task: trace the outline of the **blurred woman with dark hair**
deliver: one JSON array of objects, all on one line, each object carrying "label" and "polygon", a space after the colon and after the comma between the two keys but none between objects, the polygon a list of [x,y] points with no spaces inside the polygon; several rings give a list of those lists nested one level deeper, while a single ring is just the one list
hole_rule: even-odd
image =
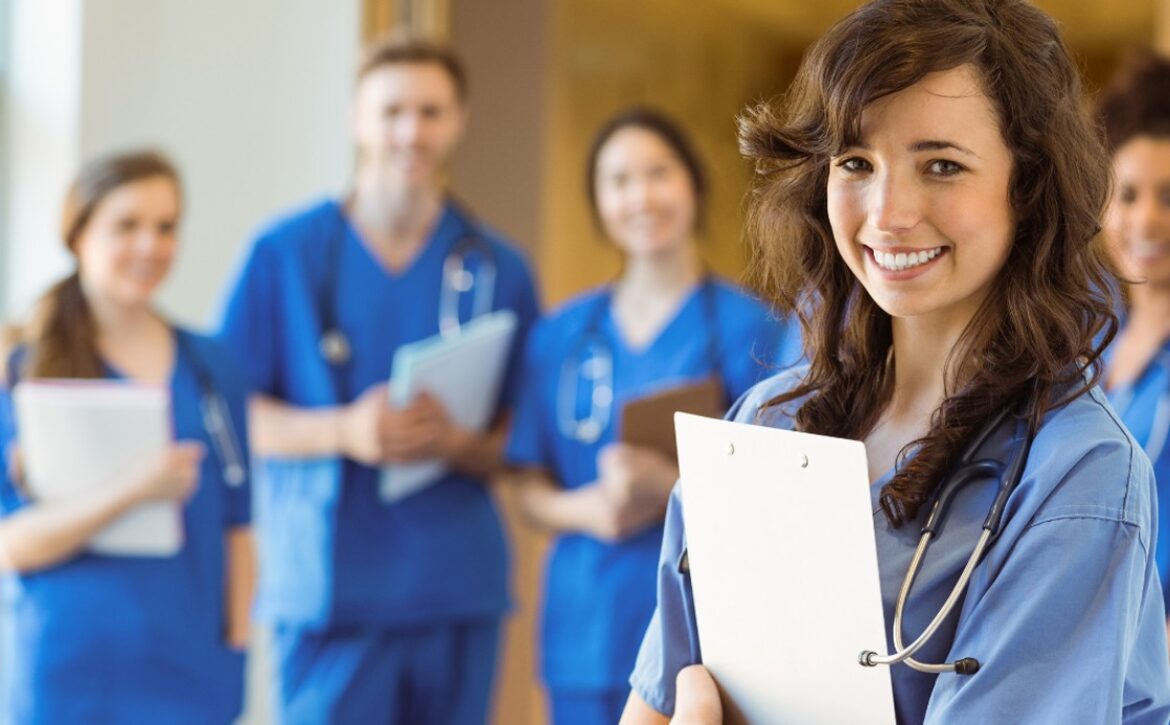
[{"label": "blurred woman with dark hair", "polygon": [[640,637],[653,612],[655,571],[666,502],[679,471],[671,453],[645,444],[630,443],[620,425],[623,407],[649,394],[694,386],[711,391],[712,414],[718,414],[766,373],[761,362],[774,365],[785,330],[765,305],[732,284],[714,278],[703,266],[697,239],[706,204],[706,177],[699,158],[679,125],[654,110],[634,109],[615,115],[596,135],[586,166],[586,193],[598,224],[623,256],[624,268],[619,280],[570,302],[537,325],[527,347],[524,382],[505,455],[519,471],[517,482],[522,508],[533,523],[558,534],[547,570],[541,660],[554,723],[616,723],[629,692],[627,681]]},{"label": "blurred woman with dark hair", "polygon": [[[20,725],[68,723],[231,723],[243,709],[244,667],[254,575],[244,413],[245,389],[226,350],[212,341],[173,326],[156,311],[154,297],[173,264],[181,211],[180,177],[168,160],[154,152],[137,152],[99,158],[83,168],[69,191],[63,215],[61,236],[78,267],[46,293],[4,364],[6,386],[0,389],[0,445],[10,457],[0,474],[0,570],[15,573],[11,651],[0,693],[0,721]],[[19,437],[12,421],[10,388],[20,380],[119,379],[167,387],[176,443],[131,474],[85,496],[69,500],[39,500],[24,483],[19,458]],[[181,510],[184,542],[172,556],[111,555],[90,549],[90,540],[124,515],[152,502],[174,502]],[[216,426],[207,418],[211,393],[217,402]],[[236,432],[228,453],[222,436],[229,426]]]},{"label": "blurred woman with dark hair", "polygon": [[1112,403],[1153,462],[1160,504],[1156,558],[1165,603],[1170,603],[1170,446],[1166,446],[1170,435],[1170,61],[1147,52],[1132,57],[1098,100],[1098,114],[1113,159],[1114,185],[1104,224],[1108,250],[1125,281],[1123,318],[1119,334],[1106,353],[1105,385]]},{"label": "blurred woman with dark hair", "polygon": [[[1095,384],[1101,350],[1115,331],[1109,267],[1094,243],[1108,191],[1108,158],[1083,108],[1079,76],[1053,20],[1023,0],[874,0],[846,17],[811,48],[783,105],[759,105],[741,121],[741,146],[758,170],[751,215],[756,269],[775,303],[806,318],[805,351],[811,364],[763,382],[741,399],[729,417],[744,422],[864,441],[868,460],[883,608],[891,642],[895,605],[932,498],[969,446],[975,458],[1018,462],[1020,477],[1004,504],[1001,526],[989,549],[983,527],[1002,476],[975,477],[951,500],[944,530],[920,565],[900,619],[912,639],[925,631],[970,565],[965,592],[922,649],[890,671],[899,723],[1166,723],[1170,717],[1170,663],[1152,544],[1158,527],[1152,467]],[[643,642],[623,723],[661,723],[681,704],[711,682],[705,670],[687,667],[702,661],[690,580],[676,565],[684,545],[683,500],[675,490],[667,516],[656,613]],[[705,689],[707,704],[719,708],[713,689]],[[691,721],[716,721],[710,710]]]}]

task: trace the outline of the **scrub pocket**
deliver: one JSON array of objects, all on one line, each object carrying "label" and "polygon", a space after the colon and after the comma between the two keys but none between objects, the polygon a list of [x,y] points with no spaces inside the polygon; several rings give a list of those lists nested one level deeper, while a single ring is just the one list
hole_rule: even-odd
[{"label": "scrub pocket", "polygon": [[257,458],[254,466],[255,516],[259,534],[260,573],[259,612],[262,619],[290,623],[313,624],[325,621],[329,611],[332,586],[332,556],[340,488],[341,461],[334,458],[300,461]]}]

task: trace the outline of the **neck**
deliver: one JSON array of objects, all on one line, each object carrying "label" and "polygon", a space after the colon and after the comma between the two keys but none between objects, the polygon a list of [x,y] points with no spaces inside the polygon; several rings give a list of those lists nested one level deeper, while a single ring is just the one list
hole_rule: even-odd
[{"label": "neck", "polygon": [[444,199],[444,189],[437,183],[408,188],[387,178],[375,170],[368,169],[357,172],[354,193],[350,206],[350,212],[357,226],[369,235],[391,245],[420,238],[427,233],[442,207]]},{"label": "neck", "polygon": [[694,286],[703,276],[703,268],[695,243],[688,241],[667,252],[652,255],[638,256],[629,256],[626,260],[623,273],[617,285],[619,292],[628,295],[632,293],[640,297],[659,297],[677,294]]},{"label": "neck", "polygon": [[885,415],[894,417],[913,416],[927,419],[941,404],[946,397],[948,359],[957,344],[965,326],[959,326],[916,318],[895,318],[892,322],[894,372],[893,393]]},{"label": "neck", "polygon": [[1129,285],[1129,308],[1126,323],[1127,327],[1163,337],[1170,336],[1170,287],[1152,286],[1148,284]]},{"label": "neck", "polygon": [[141,340],[165,324],[155,313],[149,305],[123,305],[91,296],[87,298],[89,308],[93,317],[99,340],[116,346],[119,342]]}]

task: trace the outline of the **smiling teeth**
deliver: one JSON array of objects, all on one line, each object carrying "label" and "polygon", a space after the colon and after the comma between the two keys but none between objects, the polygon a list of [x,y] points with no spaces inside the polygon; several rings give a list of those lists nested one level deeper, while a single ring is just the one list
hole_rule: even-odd
[{"label": "smiling teeth", "polygon": [[874,259],[879,266],[890,271],[901,271],[921,265],[933,259],[942,251],[942,247],[932,249],[907,253],[903,252],[895,253],[882,252],[877,250],[872,250]]}]

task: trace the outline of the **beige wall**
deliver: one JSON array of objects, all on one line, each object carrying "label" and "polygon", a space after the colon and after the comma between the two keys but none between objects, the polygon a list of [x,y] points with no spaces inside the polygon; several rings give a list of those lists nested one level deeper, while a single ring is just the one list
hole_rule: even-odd
[{"label": "beige wall", "polygon": [[1155,28],[1154,32],[1155,36],[1154,41],[1156,48],[1163,53],[1170,54],[1170,0],[1154,0],[1157,3]]}]

